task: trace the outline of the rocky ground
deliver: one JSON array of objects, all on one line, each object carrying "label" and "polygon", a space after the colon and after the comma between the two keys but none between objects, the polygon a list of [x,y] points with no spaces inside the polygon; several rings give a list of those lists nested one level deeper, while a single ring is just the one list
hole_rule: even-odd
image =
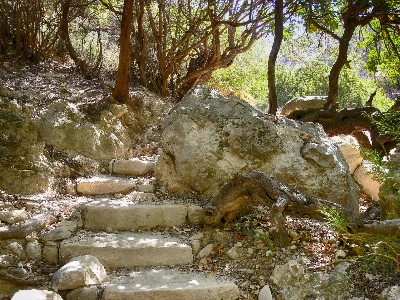
[{"label": "rocky ground", "polygon": [[[236,282],[241,292],[241,299],[257,299],[260,289],[268,283],[275,299],[281,299],[278,292],[280,288],[271,278],[275,267],[300,258],[306,258],[305,269],[307,274],[327,274],[344,262],[349,263],[350,274],[347,278],[354,286],[351,296],[360,299],[379,299],[383,289],[398,284],[400,278],[398,258],[385,263],[370,254],[361,241],[355,240],[334,230],[326,222],[300,218],[287,218],[288,246],[281,247],[274,240],[275,229],[271,227],[266,209],[260,205],[230,224],[223,224],[216,228],[191,225],[160,229],[175,235],[179,234],[184,241],[191,243],[194,237],[202,242],[195,247],[205,250],[195,261],[194,265],[173,267],[177,268],[203,271],[212,276],[227,276]],[[97,111],[106,105],[105,99],[110,92],[105,84],[95,80],[86,80],[76,73],[71,65],[61,65],[53,60],[38,64],[22,62],[12,57],[0,57],[0,86],[4,88],[0,93],[11,92],[10,100],[15,101],[25,109],[32,111],[33,116],[55,100],[64,99],[74,103],[91,118],[95,118]],[[65,219],[80,219],[79,208],[81,204],[91,200],[85,197],[60,194],[56,192],[50,192],[46,194],[28,196],[0,194],[0,210],[9,207],[24,209],[33,216],[48,210],[57,211],[59,221]],[[152,110],[152,114],[143,113],[142,124],[137,125],[137,135],[132,155],[155,159],[161,136],[161,119],[175,101],[170,99],[160,99],[158,103],[150,103],[143,99],[143,106],[138,110]],[[47,287],[57,267],[43,262],[23,260],[14,263],[18,270],[25,270],[29,275],[32,284]],[[168,194],[160,188],[151,176],[139,180],[155,183],[158,202],[169,202],[204,205],[208,200],[194,197],[178,197]],[[371,200],[364,196],[360,201],[362,211],[371,205]],[[5,270],[0,267],[0,277],[9,277],[9,270]],[[141,97],[142,89],[132,91],[134,97]],[[54,224],[39,232],[39,236],[50,230]],[[328,299],[310,295],[307,299]],[[315,289],[324,288],[316,285]]]}]

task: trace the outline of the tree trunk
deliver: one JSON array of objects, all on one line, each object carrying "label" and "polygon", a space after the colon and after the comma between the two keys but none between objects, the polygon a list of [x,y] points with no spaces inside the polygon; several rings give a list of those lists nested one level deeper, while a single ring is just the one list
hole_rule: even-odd
[{"label": "tree trunk", "polygon": [[118,73],[116,82],[113,93],[113,97],[117,100],[121,102],[126,102],[129,98],[129,90],[130,68],[130,41],[131,25],[133,17],[133,0],[124,0],[123,12],[121,26],[120,47],[119,62]]},{"label": "tree trunk", "polygon": [[86,62],[80,58],[78,54],[73,47],[73,46],[70,40],[69,33],[69,13],[71,5],[72,0],[64,0],[61,6],[62,14],[60,23],[61,37],[65,44],[65,46],[72,60],[73,60],[80,71],[84,76],[89,77],[90,73],[89,71],[88,73],[88,68]]},{"label": "tree trunk", "polygon": [[339,79],[340,73],[343,67],[348,64],[347,55],[348,50],[351,39],[355,30],[358,25],[357,23],[350,21],[349,22],[345,22],[345,26],[343,35],[340,39],[339,46],[339,52],[336,60],[334,64],[331,69],[329,77],[329,86],[327,103],[322,107],[326,110],[337,110],[337,103],[339,84]]},{"label": "tree trunk", "polygon": [[269,100],[269,104],[268,113],[271,114],[276,115],[277,109],[277,96],[276,92],[275,71],[276,60],[279,52],[283,37],[283,24],[284,20],[283,11],[283,0],[275,0],[275,31],[274,40],[271,51],[269,56],[268,65],[268,80]]}]

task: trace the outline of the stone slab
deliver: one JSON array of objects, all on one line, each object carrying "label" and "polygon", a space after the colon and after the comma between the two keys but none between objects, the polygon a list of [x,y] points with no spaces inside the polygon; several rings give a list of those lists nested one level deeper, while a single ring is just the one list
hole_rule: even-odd
[{"label": "stone slab", "polygon": [[126,201],[103,199],[94,201],[86,205],[84,209],[84,227],[88,229],[93,229],[106,230],[108,226],[115,230],[119,231],[130,230],[144,230],[153,228],[157,226],[165,227],[182,225],[186,222],[187,208],[185,205],[175,205],[171,204],[167,205],[153,205],[137,204]]},{"label": "stone slab", "polygon": [[206,274],[191,272],[181,272],[174,270],[152,270],[148,271],[133,272],[121,282],[112,282],[106,286],[103,295],[103,300],[110,300],[115,299],[124,300],[133,299],[138,300],[157,299],[170,300],[174,299],[187,300],[211,300],[215,299],[222,300],[231,300],[238,299],[239,295],[238,287],[234,283],[225,281],[217,281],[215,277],[204,275]]},{"label": "stone slab", "polygon": [[92,255],[99,259],[106,269],[129,268],[140,266],[173,265],[184,264],[188,264],[193,262],[192,248],[190,246],[180,242],[177,238],[165,236],[161,234],[153,235],[148,233],[144,234],[127,232],[114,234],[80,232],[72,238],[63,241],[60,245],[59,254],[61,263],[65,263],[74,257],[84,255]]},{"label": "stone slab", "polygon": [[152,171],[154,167],[154,163],[150,161],[146,161],[135,158],[131,159],[125,160],[122,159],[120,160],[115,159],[110,162],[110,167],[109,165],[110,171],[114,174],[121,175],[142,176],[147,174],[151,171]]},{"label": "stone slab", "polygon": [[133,181],[116,177],[100,176],[89,178],[80,178],[77,182],[76,186],[77,192],[86,195],[96,195],[111,194],[120,193],[124,194],[130,192],[137,185]]}]

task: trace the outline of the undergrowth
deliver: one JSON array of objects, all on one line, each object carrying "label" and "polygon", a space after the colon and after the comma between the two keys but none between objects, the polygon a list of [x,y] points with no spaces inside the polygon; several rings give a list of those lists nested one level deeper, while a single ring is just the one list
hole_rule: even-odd
[{"label": "undergrowth", "polygon": [[334,209],[322,209],[319,211],[324,215],[325,219],[329,225],[340,233],[342,247],[347,250],[350,254],[357,255],[361,263],[360,271],[377,274],[384,277],[389,276],[395,272],[400,272],[400,240],[398,237],[373,234],[361,233],[353,232],[351,225],[341,211]]}]

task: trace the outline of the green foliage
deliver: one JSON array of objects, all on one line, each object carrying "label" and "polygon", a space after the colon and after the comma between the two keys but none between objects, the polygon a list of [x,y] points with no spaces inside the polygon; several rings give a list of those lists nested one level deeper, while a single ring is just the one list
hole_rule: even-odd
[{"label": "green foliage", "polygon": [[[276,67],[276,84],[278,100],[278,106],[282,106],[292,98],[311,95],[327,95],[328,89],[328,81],[331,61],[330,57],[334,55],[336,50],[324,52],[331,45],[326,41],[326,46],[321,49],[315,47],[304,39],[299,39],[298,43],[287,43],[282,49],[281,57]],[[268,104],[267,68],[269,51],[267,41],[258,42],[250,51],[237,57],[235,61],[229,68],[216,71],[211,84],[215,87],[233,90],[235,95],[239,97],[245,94],[251,95],[249,102],[262,110],[266,108]],[[360,62],[361,58],[354,53],[351,58],[354,62],[351,69],[345,68],[341,73],[339,84],[339,103],[341,108],[363,106],[368,99],[371,93],[377,89],[377,82],[372,78],[364,78],[360,76],[362,63]],[[379,88],[372,104],[379,109],[386,110],[392,103],[385,95],[383,89]],[[317,44],[325,42],[316,40]]]},{"label": "green foliage", "polygon": [[370,72],[381,76],[385,76],[398,90],[400,87],[400,58],[398,50],[400,47],[400,37],[393,28],[387,27],[382,28],[380,23],[377,19],[371,22],[370,29],[364,32],[364,38],[360,44],[360,47],[369,49],[365,67]]},{"label": "green foliage", "polygon": [[[378,118],[376,118],[373,116],[368,116],[373,124],[378,128],[379,133],[383,135],[387,135],[392,141],[400,142],[400,110],[390,109],[388,111],[382,112]],[[362,155],[368,159],[373,165],[372,173],[374,176],[374,178],[381,182],[392,178],[399,167],[387,161],[383,153],[373,149],[362,149]]]},{"label": "green foliage", "polygon": [[395,271],[400,272],[400,241],[397,237],[360,233],[349,233],[349,224],[343,213],[335,209],[321,209],[322,214],[324,215],[327,222],[330,226],[342,234],[343,246],[351,250],[356,248],[360,249],[358,255],[361,253],[361,261],[363,272],[369,272],[378,273],[386,276]]},{"label": "green foliage", "polygon": [[399,128],[400,120],[400,110],[391,109],[386,112],[381,114],[380,118],[376,119],[372,118],[372,122],[376,125],[380,133],[380,134],[387,135],[394,141],[400,141],[400,126]]},{"label": "green foliage", "polygon": [[364,157],[373,164],[373,166],[371,172],[374,178],[380,182],[384,182],[388,175],[388,165],[387,161],[384,160],[384,157],[382,153],[377,151],[378,150],[370,149],[361,149],[361,153],[363,157]]},{"label": "green foliage", "polygon": [[336,230],[341,233],[348,233],[349,231],[349,223],[343,212],[340,211],[336,209],[333,209],[321,208],[320,211],[324,216],[324,217],[328,224],[330,226]]},{"label": "green foliage", "polygon": [[361,266],[360,271],[379,275],[385,277],[389,276],[394,272],[400,272],[400,241],[397,237],[360,233],[349,235],[344,236],[348,241],[349,247],[360,247],[364,250],[364,254],[361,257]]}]

